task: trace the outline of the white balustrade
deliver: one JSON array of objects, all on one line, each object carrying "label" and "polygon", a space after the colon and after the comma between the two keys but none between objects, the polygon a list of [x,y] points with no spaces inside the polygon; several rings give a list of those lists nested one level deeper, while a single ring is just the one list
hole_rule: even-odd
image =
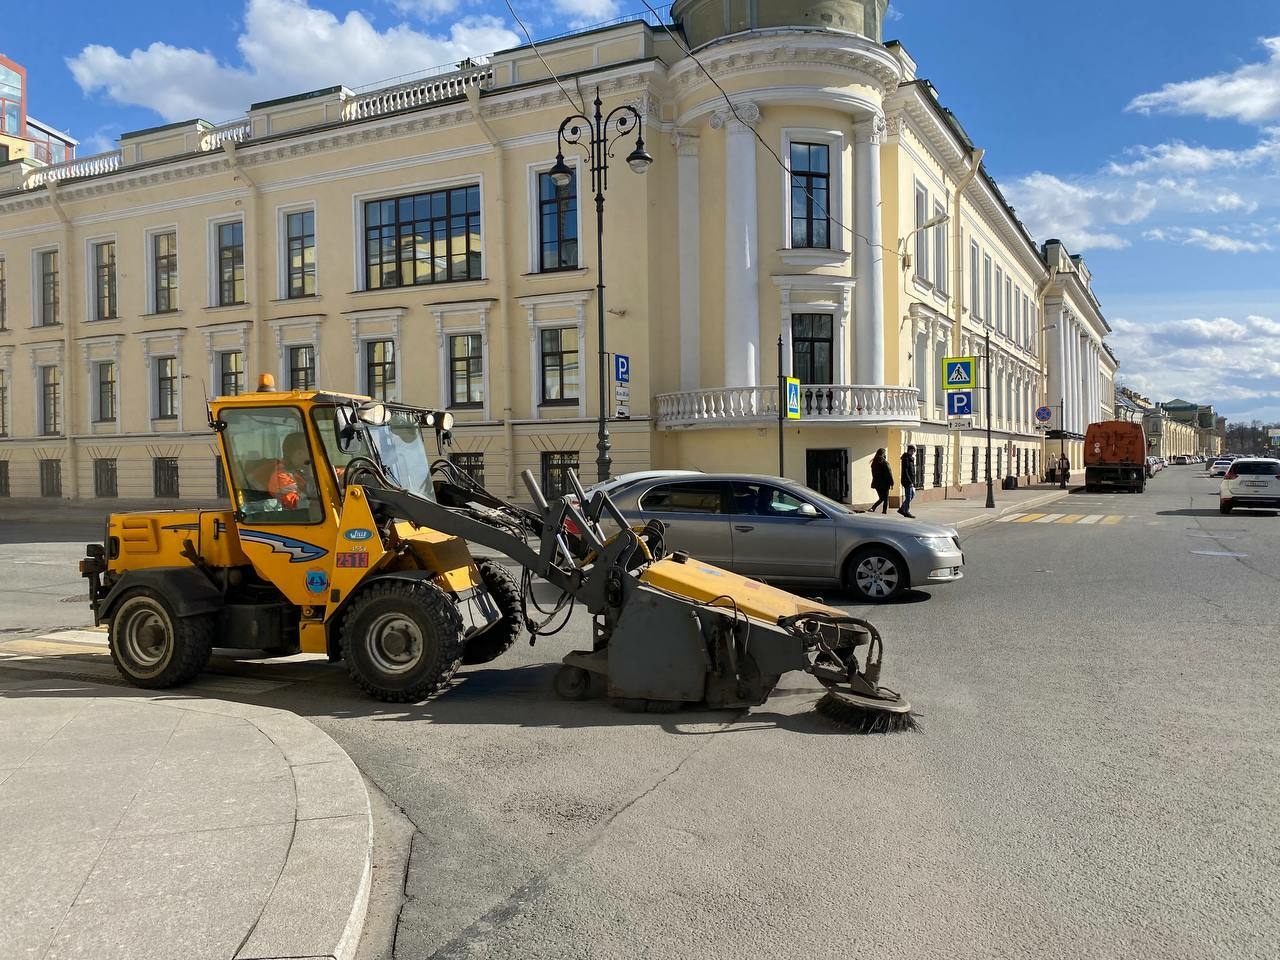
[{"label": "white balustrade", "polygon": [[342,120],[347,121],[366,119],[463,96],[469,87],[489,88],[493,80],[492,68],[483,67],[438,78],[424,79],[379,90],[352,98],[343,105]]},{"label": "white balustrade", "polygon": [[[801,421],[877,425],[917,425],[920,421],[918,388],[875,385],[805,385],[801,386]],[[659,427],[707,427],[775,421],[778,417],[779,396],[776,384],[752,387],[724,387],[657,395],[657,418]]]},{"label": "white balustrade", "polygon": [[49,182],[110,173],[120,169],[122,157],[120,149],[104,153],[37,168],[28,173],[24,182],[24,189],[33,189]]},{"label": "white balustrade", "polygon": [[207,152],[220,149],[224,143],[231,141],[241,144],[250,138],[252,130],[251,123],[248,119],[242,119],[214,127],[204,133],[201,139],[200,146],[201,151]]}]

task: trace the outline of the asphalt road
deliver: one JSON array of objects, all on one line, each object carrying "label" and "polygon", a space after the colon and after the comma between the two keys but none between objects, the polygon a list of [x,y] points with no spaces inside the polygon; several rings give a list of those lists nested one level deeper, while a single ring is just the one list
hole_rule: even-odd
[{"label": "asphalt road", "polygon": [[[389,708],[357,694],[337,667],[295,668],[299,680],[260,698],[310,717],[342,744],[388,802],[366,957],[484,957],[1080,958],[1271,958],[1280,932],[1280,730],[1275,695],[1280,519],[1273,511],[1219,516],[1215,482],[1186,466],[1162,472],[1142,496],[1074,494],[1048,507],[1063,523],[1019,518],[965,532],[966,580],[888,606],[856,609],[879,625],[887,641],[885,682],[906,692],[922,715],[924,733],[862,738],[842,732],[810,710],[820,691],[805,675],[786,676],[768,704],[749,712],[631,715],[600,701],[561,703],[549,690],[556,660],[567,650],[588,645],[584,618],[532,649],[523,644],[491,666],[465,669],[447,695],[422,705]],[[272,667],[217,667],[264,677]],[[397,858],[400,838],[412,838],[408,858]]]},{"label": "asphalt road", "polygon": [[[77,564],[88,541],[102,541],[103,520],[38,521],[14,520],[7,517],[0,519],[0,637],[31,636],[48,630],[81,626],[91,619],[86,582],[79,576]],[[50,509],[59,509],[55,503]]]}]

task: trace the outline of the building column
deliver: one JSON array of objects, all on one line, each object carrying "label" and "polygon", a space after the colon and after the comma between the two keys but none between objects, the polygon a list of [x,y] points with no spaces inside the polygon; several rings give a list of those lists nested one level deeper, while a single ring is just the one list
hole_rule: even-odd
[{"label": "building column", "polygon": [[755,135],[751,127],[759,120],[760,110],[753,102],[735,104],[736,112],[725,111],[712,114],[710,127],[725,130],[725,252],[724,275],[724,386],[757,386],[761,381],[758,237],[756,147]]},{"label": "building column", "polygon": [[856,284],[855,299],[856,382],[865,385],[881,385],[885,383],[885,350],[880,160],[880,144],[885,131],[885,119],[877,114],[854,124],[854,180],[855,236],[853,242],[853,255]]},{"label": "building column", "polygon": [[677,153],[678,233],[680,348],[680,390],[685,391],[697,390],[701,387],[700,366],[700,268],[699,137],[678,131],[673,137]]}]

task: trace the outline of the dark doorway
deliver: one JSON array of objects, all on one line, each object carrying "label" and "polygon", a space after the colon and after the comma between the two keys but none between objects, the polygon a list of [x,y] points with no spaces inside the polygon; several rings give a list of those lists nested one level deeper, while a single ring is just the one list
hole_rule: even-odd
[{"label": "dark doorway", "polygon": [[848,449],[808,449],[806,453],[806,485],[824,495],[842,503],[848,503],[850,499],[849,454]]}]

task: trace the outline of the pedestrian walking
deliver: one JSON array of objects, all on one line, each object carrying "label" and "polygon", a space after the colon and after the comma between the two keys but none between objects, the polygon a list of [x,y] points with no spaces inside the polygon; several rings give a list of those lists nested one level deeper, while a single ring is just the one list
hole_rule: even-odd
[{"label": "pedestrian walking", "polygon": [[915,518],[910,511],[910,505],[915,495],[916,478],[915,473],[915,458],[916,449],[914,445],[909,445],[901,458],[900,482],[904,490],[903,501],[897,512],[908,518]]},{"label": "pedestrian walking", "polygon": [[879,497],[871,507],[869,511],[874,512],[880,506],[882,514],[887,514],[888,496],[895,482],[885,448],[879,448],[876,452],[871,463],[871,485]]},{"label": "pedestrian walking", "polygon": [[1065,488],[1070,479],[1070,459],[1063,453],[1058,462],[1058,475],[1061,486]]}]

